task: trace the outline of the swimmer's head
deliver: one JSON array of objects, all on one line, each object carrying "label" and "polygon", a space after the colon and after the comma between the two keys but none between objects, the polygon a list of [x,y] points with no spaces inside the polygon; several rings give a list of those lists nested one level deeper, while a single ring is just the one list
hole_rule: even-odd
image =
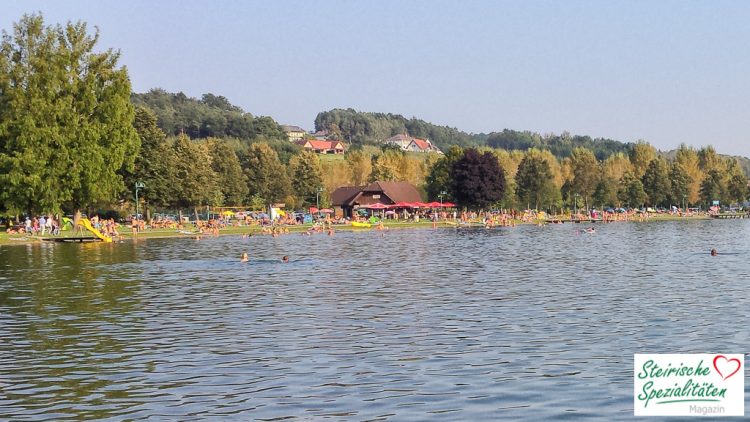
[{"label": "swimmer's head", "polygon": [[282,257],[282,262],[287,263],[289,261],[289,257],[286,255]]},{"label": "swimmer's head", "polygon": [[710,254],[712,255],[710,256],[714,256],[718,255],[718,251],[717,253],[716,249],[711,249]]}]

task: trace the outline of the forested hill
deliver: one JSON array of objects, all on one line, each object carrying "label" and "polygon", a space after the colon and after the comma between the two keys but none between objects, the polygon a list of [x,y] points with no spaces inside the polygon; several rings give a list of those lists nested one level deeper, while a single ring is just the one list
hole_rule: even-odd
[{"label": "forested hill", "polygon": [[279,124],[270,117],[255,117],[245,112],[239,107],[231,104],[225,97],[212,94],[204,94],[201,99],[191,98],[182,93],[170,93],[160,89],[153,89],[146,93],[132,93],[131,98],[132,104],[145,106],[155,113],[157,120],[157,125],[168,135],[176,135],[183,132],[191,138],[223,137],[231,137],[248,141],[252,141],[264,139],[271,140],[286,140],[287,138]]},{"label": "forested hill", "polygon": [[632,144],[604,138],[591,138],[590,136],[572,135],[566,132],[560,135],[548,135],[544,136],[530,131],[517,131],[505,129],[501,132],[497,132],[487,135],[485,143],[490,147],[511,150],[527,150],[531,148],[546,149],[559,158],[570,156],[573,150],[578,147],[583,147],[592,151],[598,160],[604,160],[611,155],[621,152],[627,154],[632,149]]},{"label": "forested hill", "polygon": [[435,125],[416,118],[407,119],[399,114],[360,112],[350,109],[335,109],[319,113],[315,119],[315,131],[327,130],[332,136],[352,144],[378,144],[391,137],[398,134],[407,134],[414,137],[429,139],[432,143],[445,150],[451,145],[459,145],[463,147],[480,145],[472,136],[455,128]]},{"label": "forested hill", "polygon": [[486,146],[510,150],[527,150],[531,148],[547,149],[560,158],[568,157],[575,147],[584,147],[591,150],[600,161],[617,152],[628,152],[632,145],[608,139],[593,139],[588,136],[580,136],[567,134],[543,136],[534,132],[508,130],[487,134],[470,134],[451,127],[435,125],[416,118],[407,119],[400,115],[394,114],[359,112],[352,109],[334,109],[317,114],[315,121],[315,130],[327,130],[335,137],[354,144],[377,144],[396,134],[406,133],[411,136],[428,139],[442,149],[447,150],[450,145],[471,146]]}]

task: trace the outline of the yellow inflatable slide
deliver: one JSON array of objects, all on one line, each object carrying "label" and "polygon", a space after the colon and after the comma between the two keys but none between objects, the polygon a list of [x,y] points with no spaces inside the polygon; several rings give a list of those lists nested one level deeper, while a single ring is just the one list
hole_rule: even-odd
[{"label": "yellow inflatable slide", "polygon": [[86,218],[81,218],[78,224],[82,226],[91,232],[97,237],[103,241],[108,243],[112,242],[112,238],[103,234],[98,230],[92,226],[90,220]]}]

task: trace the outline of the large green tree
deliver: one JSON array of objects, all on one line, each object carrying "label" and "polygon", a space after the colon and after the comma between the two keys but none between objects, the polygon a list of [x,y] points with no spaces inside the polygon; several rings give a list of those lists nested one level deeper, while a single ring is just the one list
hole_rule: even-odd
[{"label": "large green tree", "polygon": [[727,199],[734,203],[741,203],[746,201],[748,196],[748,180],[736,159],[729,159],[727,163]]},{"label": "large green tree", "polygon": [[244,158],[243,165],[243,169],[247,177],[249,190],[249,194],[253,197],[251,201],[256,204],[262,203],[267,204],[285,201],[292,191],[291,184],[285,168],[279,159],[278,155],[271,147],[264,143],[254,143],[249,149]]},{"label": "large green tree", "polygon": [[520,204],[536,209],[543,208],[548,208],[560,199],[560,194],[554,182],[553,176],[548,162],[540,155],[533,152],[536,150],[530,149],[520,163],[515,177],[516,187],[516,193]]},{"label": "large green tree", "polygon": [[482,209],[502,199],[505,186],[505,175],[497,159],[491,152],[479,153],[475,148],[469,148],[464,151],[463,157],[454,163],[451,170],[452,190],[454,197],[459,204],[465,207]]},{"label": "large green tree", "polygon": [[594,205],[598,205],[602,207],[611,206],[618,206],[621,202],[618,196],[618,180],[608,175],[602,175],[596,186],[592,197]]},{"label": "large green tree", "polygon": [[670,193],[669,197],[672,204],[677,205],[681,208],[687,206],[689,197],[690,185],[691,181],[688,172],[683,165],[676,161],[671,164],[669,176],[670,182]]},{"label": "large green tree", "polygon": [[723,173],[716,169],[710,169],[707,173],[701,184],[701,198],[706,205],[710,206],[714,201],[718,201],[722,204],[726,202],[727,192],[727,185]]},{"label": "large green tree", "polygon": [[63,207],[80,209],[101,202],[113,201],[124,189],[121,168],[131,169],[138,151],[139,139],[133,126],[134,112],[130,100],[130,82],[126,69],[118,66],[119,52],[111,50],[95,51],[99,35],[88,33],[86,24],[81,22],[52,26],[46,26],[41,15],[24,15],[14,27],[11,35],[4,31],[0,48],[0,206],[5,213],[60,211]]},{"label": "large green tree", "polygon": [[243,204],[248,194],[248,187],[246,177],[242,170],[240,162],[233,148],[225,141],[221,139],[209,138],[206,143],[211,159],[211,166],[218,179],[218,187],[221,193],[221,205],[234,206]]},{"label": "large green tree", "polygon": [[643,188],[647,195],[649,203],[655,206],[661,205],[665,205],[670,195],[671,188],[669,174],[669,166],[664,158],[658,157],[650,162],[642,178]]},{"label": "large green tree", "polygon": [[345,161],[351,176],[351,180],[354,185],[359,186],[363,185],[368,182],[372,171],[372,166],[371,157],[364,152],[361,148],[353,148],[345,153]]},{"label": "large green tree", "polygon": [[589,205],[589,197],[593,194],[599,179],[599,165],[594,155],[590,150],[583,148],[575,148],[572,153],[570,159],[573,176],[571,186],[573,193],[581,195],[584,198],[586,209]]},{"label": "large green tree", "polygon": [[450,147],[448,151],[433,164],[426,178],[426,184],[425,188],[429,199],[434,200],[441,198],[445,201],[453,201],[454,197],[452,187],[450,174],[453,164],[463,156],[463,149],[456,145]]},{"label": "large green tree", "polygon": [[647,196],[640,179],[632,172],[627,172],[623,177],[620,183],[620,188],[618,192],[618,196],[622,203],[630,207],[639,207],[643,205],[647,199]]},{"label": "large green tree", "polygon": [[372,157],[372,171],[370,177],[370,181],[380,180],[381,181],[398,181],[403,179],[404,177],[402,170],[402,163],[404,159],[404,152],[394,149],[386,148],[382,153]]},{"label": "large green tree", "polygon": [[191,140],[184,134],[177,137],[172,144],[173,156],[173,173],[176,180],[175,205],[182,208],[190,207],[196,208],[203,205],[220,205],[222,198],[218,183],[218,175],[212,170],[211,156],[205,143],[198,143]]},{"label": "large green tree", "polygon": [[633,145],[629,155],[635,177],[642,178],[649,164],[656,156],[656,149],[645,141],[639,141]]},{"label": "large green tree", "polygon": [[700,165],[700,159],[698,153],[691,147],[681,144],[676,152],[675,161],[684,169],[687,174],[689,179],[687,191],[687,204],[696,204],[700,199],[700,188],[704,175]]},{"label": "large green tree", "polygon": [[133,172],[123,170],[126,185],[124,197],[131,197],[136,182],[143,183],[145,187],[140,192],[140,197],[146,204],[164,208],[171,206],[176,199],[176,189],[179,182],[175,175],[175,153],[162,130],[157,126],[155,114],[143,107],[136,107],[134,126],[140,138],[141,144],[140,152],[136,158]]},{"label": "large green tree", "polygon": [[315,152],[305,151],[291,159],[288,169],[291,180],[291,184],[295,194],[299,206],[309,205],[318,203],[323,190],[323,173],[320,160]]}]

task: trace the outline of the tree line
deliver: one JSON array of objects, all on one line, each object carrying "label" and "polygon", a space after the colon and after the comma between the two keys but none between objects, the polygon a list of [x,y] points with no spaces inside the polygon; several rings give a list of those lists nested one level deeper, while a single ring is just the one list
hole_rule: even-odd
[{"label": "tree line", "polygon": [[725,204],[744,203],[748,198],[748,180],[736,159],[719,156],[711,146],[697,150],[683,144],[676,151],[672,160],[660,155],[654,147],[644,142],[637,142],[626,154],[620,152],[599,161],[591,150],[581,147],[574,148],[569,157],[560,160],[549,150],[532,148],[525,151],[516,150],[510,151],[487,148],[463,150],[455,145],[432,166],[426,181],[426,193],[433,199],[443,196],[467,207],[529,208],[547,210],[577,207],[665,207],[710,206],[716,201]]}]

